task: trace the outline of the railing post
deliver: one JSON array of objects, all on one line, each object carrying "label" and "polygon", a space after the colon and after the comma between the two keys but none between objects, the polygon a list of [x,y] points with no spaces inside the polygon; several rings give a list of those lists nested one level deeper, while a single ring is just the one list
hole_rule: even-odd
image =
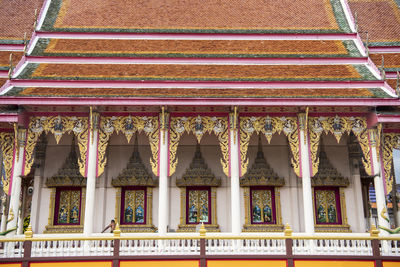
[{"label": "railing post", "polygon": [[200,235],[200,267],[205,267],[207,266],[206,257],[206,238],[205,240],[206,234],[206,230],[204,226],[204,223],[202,223],[202,224],[199,231]]},{"label": "railing post", "polygon": [[292,257],[293,255],[293,239],[291,238],[293,230],[291,228],[289,224],[290,223],[286,223],[284,231],[284,236],[286,237],[285,242],[286,251],[287,263],[287,267],[294,267],[294,262]]},{"label": "railing post", "polygon": [[115,267],[119,267],[119,263],[120,245],[120,241],[119,237],[121,236],[121,231],[119,227],[119,224],[117,223],[115,228],[113,232],[116,239],[114,239],[113,257],[112,266]]},{"label": "railing post", "polygon": [[24,234],[25,234],[25,239],[26,239],[23,244],[24,251],[22,263],[22,267],[28,267],[31,256],[32,241],[33,233],[31,225],[29,225],[27,229]]},{"label": "railing post", "polygon": [[383,260],[379,259],[381,255],[380,250],[380,240],[378,239],[380,231],[377,229],[375,225],[372,225],[370,231],[370,236],[375,239],[372,239],[371,242],[373,256],[375,259],[375,266],[378,267],[382,267],[382,261]]}]

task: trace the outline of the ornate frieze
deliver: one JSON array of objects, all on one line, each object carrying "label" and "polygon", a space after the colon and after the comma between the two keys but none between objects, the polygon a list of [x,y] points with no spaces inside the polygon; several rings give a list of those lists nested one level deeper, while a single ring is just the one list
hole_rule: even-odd
[{"label": "ornate frieze", "polygon": [[386,187],[386,193],[388,194],[392,191],[392,187],[394,179],[394,173],[392,172],[393,162],[393,149],[400,149],[400,133],[384,133],[383,136],[383,142],[382,157],[384,172]]},{"label": "ornate frieze", "polygon": [[157,116],[132,116],[122,116],[100,117],[100,124],[98,146],[98,171],[97,176],[101,175],[104,171],[107,160],[106,155],[106,150],[110,137],[114,133],[118,133],[122,132],[129,143],[134,133],[144,132],[148,136],[152,155],[150,162],[154,174],[158,176],[159,130],[159,122]]},{"label": "ornate frieze", "polygon": [[180,139],[184,132],[193,133],[196,137],[199,144],[205,132],[209,134],[214,133],[217,137],[219,141],[222,154],[221,164],[224,172],[229,177],[229,144],[228,121],[228,117],[221,117],[199,116],[195,117],[171,117],[170,126],[170,137],[169,152],[170,166],[169,175],[171,175],[175,172],[178,161],[177,154],[177,150]]},{"label": "ornate frieze", "polygon": [[319,165],[318,150],[321,137],[323,132],[326,134],[330,133],[334,135],[338,143],[339,143],[343,134],[350,134],[351,131],[356,137],[362,150],[364,156],[362,160],[364,166],[367,174],[371,175],[371,169],[370,150],[366,118],[360,117],[340,117],[337,115],[333,117],[309,117],[309,123],[308,127],[309,131],[310,155],[312,162],[312,172],[311,177],[317,174]]},{"label": "ornate frieze", "polygon": [[15,138],[14,133],[10,132],[1,132],[0,134],[0,138],[2,157],[2,162],[3,166],[2,167],[4,170],[4,176],[2,173],[1,177],[3,189],[6,194],[8,194],[10,184],[13,165],[13,159],[15,142]]},{"label": "ornate frieze", "polygon": [[274,134],[279,134],[283,132],[288,139],[288,140],[292,154],[291,162],[296,174],[300,177],[300,163],[299,146],[298,125],[296,117],[272,117],[268,116],[264,117],[240,117],[240,146],[241,168],[241,175],[244,175],[247,171],[249,160],[247,156],[247,152],[250,139],[253,133],[259,134],[262,133],[266,138],[269,144],[273,135]]},{"label": "ornate frieze", "polygon": [[68,134],[73,133],[77,139],[79,150],[78,165],[79,163],[79,170],[82,176],[85,176],[86,162],[86,158],[88,143],[88,117],[65,116],[37,117],[35,116],[30,118],[28,133],[25,149],[25,161],[24,174],[27,175],[30,171],[34,161],[34,150],[37,143],[38,139],[43,132],[53,134],[58,144],[63,134]]}]

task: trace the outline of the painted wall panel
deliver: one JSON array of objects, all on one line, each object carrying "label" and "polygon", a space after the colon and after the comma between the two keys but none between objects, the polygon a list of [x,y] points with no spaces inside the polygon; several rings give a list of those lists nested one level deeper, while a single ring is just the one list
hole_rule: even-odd
[{"label": "painted wall panel", "polygon": [[0,263],[1,266],[4,267],[21,267],[21,263]]},{"label": "painted wall panel", "polygon": [[78,267],[86,267],[93,266],[95,265],[97,267],[110,267],[112,266],[112,262],[110,261],[107,262],[103,261],[87,261],[85,262],[50,262],[30,263],[30,267]]},{"label": "painted wall panel", "polygon": [[383,262],[383,267],[399,267],[400,265],[400,261],[398,262]]},{"label": "painted wall panel", "polygon": [[207,262],[207,267],[240,267],[244,266],[255,267],[267,267],[265,266],[272,267],[286,267],[286,260],[210,260],[208,261]]},{"label": "painted wall panel", "polygon": [[149,260],[151,261],[121,261],[119,266],[122,267],[198,267],[199,265],[199,261],[193,260],[192,261],[188,260],[179,260],[181,261],[174,260],[154,261]]},{"label": "painted wall panel", "polygon": [[297,267],[318,267],[322,266],[327,267],[374,267],[375,265],[374,261],[328,261],[308,260],[298,260],[294,261],[294,266]]}]

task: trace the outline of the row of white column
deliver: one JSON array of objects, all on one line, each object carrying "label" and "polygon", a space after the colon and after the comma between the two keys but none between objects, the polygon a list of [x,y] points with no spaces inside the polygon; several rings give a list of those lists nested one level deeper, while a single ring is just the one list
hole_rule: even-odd
[{"label": "row of white column", "polygon": [[[302,121],[303,114],[299,114],[299,120],[300,124],[299,131],[299,138],[303,196],[304,218],[305,231],[308,235],[314,233],[313,205],[310,169],[309,142],[307,133]],[[169,212],[168,181],[168,131],[161,129],[160,134],[159,167],[159,198],[158,221],[158,231],[159,235],[165,235],[168,231]],[[230,170],[231,192],[231,230],[232,234],[241,234],[240,217],[241,219],[239,173],[240,163],[239,156],[240,146],[236,129],[230,129]],[[87,181],[85,211],[85,220],[83,234],[87,237],[93,233],[93,221],[95,198],[96,166],[98,133],[96,128],[90,134],[88,152]],[[21,177],[23,165],[24,145],[21,140],[18,151],[19,156],[14,159],[13,181],[9,213],[14,212],[14,217],[7,225],[7,229],[12,229],[17,227],[17,220],[20,203],[21,183]],[[382,179],[379,171],[381,168],[377,155],[376,146],[371,145],[371,151],[373,168],[377,173],[374,179],[378,213],[382,211],[386,206],[385,198]],[[388,222],[379,216],[379,225],[390,228]],[[11,235],[16,232],[10,232]]]}]

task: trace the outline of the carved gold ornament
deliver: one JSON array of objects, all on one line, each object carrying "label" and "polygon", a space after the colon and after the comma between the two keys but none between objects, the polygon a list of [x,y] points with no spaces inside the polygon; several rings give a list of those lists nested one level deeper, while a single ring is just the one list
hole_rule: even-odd
[{"label": "carved gold ornament", "polygon": [[299,138],[298,133],[298,125],[296,117],[273,117],[268,116],[264,117],[240,117],[240,146],[241,168],[241,176],[243,176],[247,171],[249,160],[247,156],[247,152],[250,139],[253,133],[262,134],[266,137],[269,144],[274,134],[279,134],[283,132],[288,139],[288,140],[292,154],[291,162],[297,176],[301,177],[300,172]]},{"label": "carved gold ornament", "polygon": [[3,189],[6,194],[8,194],[9,190],[13,164],[13,160],[14,148],[15,140],[14,142],[15,137],[14,133],[10,132],[10,133],[6,132],[2,132],[0,133],[0,137],[2,156],[2,162],[3,166],[2,167],[4,171],[4,177],[2,173],[1,177],[2,181]]},{"label": "carved gold ornament", "polygon": [[382,158],[383,162],[384,172],[386,187],[386,193],[388,194],[392,191],[392,187],[394,179],[394,173],[392,172],[393,162],[393,149],[400,149],[400,133],[384,133],[383,136],[383,145]]},{"label": "carved gold ornament", "polygon": [[336,115],[335,117],[309,117],[309,129],[310,151],[312,163],[312,172],[311,176],[317,175],[319,163],[318,152],[320,140],[322,133],[328,134],[330,133],[334,135],[338,143],[339,143],[343,134],[349,134],[351,131],[356,137],[362,150],[364,156],[362,160],[367,174],[371,176],[372,168],[371,170],[370,152],[371,154],[369,143],[366,118],[358,117],[340,117]]},{"label": "carved gold ornament", "polygon": [[198,117],[171,117],[170,126],[170,142],[169,146],[170,168],[169,175],[171,175],[175,172],[178,161],[177,154],[176,154],[180,139],[184,132],[193,133],[196,137],[199,144],[205,132],[209,134],[214,133],[217,137],[219,141],[222,154],[221,164],[224,172],[229,177],[229,145],[228,122],[228,117],[222,117],[196,116]]},{"label": "carved gold ornament", "polygon": [[100,124],[98,146],[98,171],[97,176],[99,176],[103,173],[107,161],[106,154],[106,150],[110,136],[114,133],[118,133],[122,132],[125,136],[128,142],[129,143],[134,133],[140,133],[143,131],[148,136],[152,155],[150,162],[154,174],[158,176],[158,161],[159,131],[158,133],[159,125],[158,116],[113,116],[111,117],[100,117]]},{"label": "carved gold ornament", "polygon": [[30,119],[28,131],[28,137],[26,141],[25,152],[25,161],[24,174],[27,175],[30,171],[34,161],[34,149],[40,136],[44,131],[47,135],[49,132],[53,134],[58,145],[62,135],[66,134],[74,133],[77,139],[79,150],[78,164],[80,173],[85,177],[87,147],[88,147],[88,117],[62,116],[54,116],[48,117],[42,116],[44,117],[31,117]]}]

